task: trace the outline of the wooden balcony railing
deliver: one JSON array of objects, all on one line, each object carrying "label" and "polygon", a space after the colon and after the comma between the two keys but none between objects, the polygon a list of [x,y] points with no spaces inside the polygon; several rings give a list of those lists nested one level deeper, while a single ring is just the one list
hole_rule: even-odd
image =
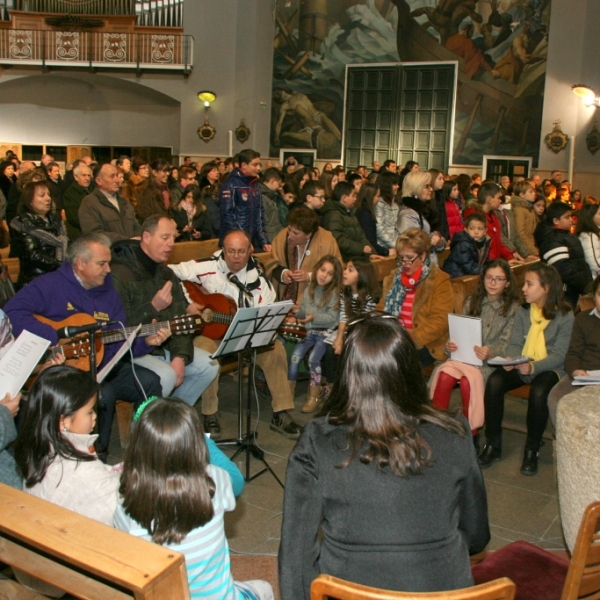
[{"label": "wooden balcony railing", "polygon": [[189,35],[162,33],[130,33],[108,32],[28,30],[16,29],[0,29],[0,65],[39,65],[43,67],[88,67],[94,69],[113,69],[160,70],[182,71],[186,76],[191,71],[193,64],[193,37]]}]

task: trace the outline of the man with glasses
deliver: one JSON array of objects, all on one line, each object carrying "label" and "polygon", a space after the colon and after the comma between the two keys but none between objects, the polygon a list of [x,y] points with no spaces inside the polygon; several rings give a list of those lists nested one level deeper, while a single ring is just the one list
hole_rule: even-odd
[{"label": "man with glasses", "polygon": [[184,194],[186,187],[193,184],[196,184],[196,169],[186,166],[179,168],[179,181],[170,189],[170,196],[171,206],[178,204]]},{"label": "man with glasses", "polygon": [[[193,260],[169,266],[179,279],[200,284],[208,294],[217,293],[231,297],[239,307],[253,307],[270,304],[276,301],[276,292],[265,276],[257,261],[252,257],[253,247],[246,231],[234,230],[226,233],[223,242],[223,249],[210,258],[197,261]],[[296,439],[302,430],[287,411],[294,410],[293,396],[287,378],[287,358],[283,345],[277,339],[273,346],[257,351],[256,364],[262,369],[272,396],[273,416],[270,425],[271,429],[290,439]],[[218,418],[218,384],[216,380],[205,392],[202,397],[202,409],[205,430],[213,436],[219,435],[221,430]],[[195,345],[211,353],[219,346],[216,341],[200,336],[195,339]],[[189,313],[199,313],[203,307],[193,303],[188,308]]]}]

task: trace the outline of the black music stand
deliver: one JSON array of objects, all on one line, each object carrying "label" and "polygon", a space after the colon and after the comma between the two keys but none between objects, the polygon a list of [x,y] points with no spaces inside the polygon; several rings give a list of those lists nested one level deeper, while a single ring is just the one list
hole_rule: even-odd
[{"label": "black music stand", "polygon": [[[237,446],[237,450],[232,457],[232,461],[241,452],[246,451],[246,474],[244,478],[246,482],[252,481],[268,470],[280,485],[284,487],[281,481],[265,459],[263,450],[256,445],[256,433],[251,430],[251,403],[252,377],[248,378],[246,409],[246,433],[242,435],[243,387],[243,369],[244,355],[253,360],[257,348],[261,348],[271,344],[276,334],[278,329],[293,305],[290,300],[252,308],[242,308],[238,310],[219,347],[211,358],[217,358],[234,353],[238,353],[238,437],[216,442],[218,446]],[[265,468],[250,477],[250,455],[264,463]]]}]

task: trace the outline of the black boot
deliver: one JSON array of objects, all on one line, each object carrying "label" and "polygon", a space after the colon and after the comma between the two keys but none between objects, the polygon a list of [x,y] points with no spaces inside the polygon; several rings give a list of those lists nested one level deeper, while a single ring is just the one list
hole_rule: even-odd
[{"label": "black boot", "polygon": [[492,446],[486,443],[483,450],[479,456],[478,461],[481,468],[485,468],[491,466],[492,462],[497,461],[501,459],[501,449]]},{"label": "black boot", "polygon": [[479,455],[480,451],[480,436],[478,432],[477,434],[476,434],[472,436],[475,449],[477,455]]},{"label": "black boot", "polygon": [[528,476],[532,476],[537,474],[538,469],[538,465],[539,451],[530,449],[525,449],[524,456],[520,472],[524,475]]}]

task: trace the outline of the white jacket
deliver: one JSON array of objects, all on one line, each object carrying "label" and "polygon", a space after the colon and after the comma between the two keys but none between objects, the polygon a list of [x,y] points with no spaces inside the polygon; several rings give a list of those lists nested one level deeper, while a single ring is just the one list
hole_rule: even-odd
[{"label": "white jacket", "polygon": [[582,232],[579,236],[584,252],[586,261],[590,268],[593,279],[600,274],[600,238],[596,234],[589,232]]}]

